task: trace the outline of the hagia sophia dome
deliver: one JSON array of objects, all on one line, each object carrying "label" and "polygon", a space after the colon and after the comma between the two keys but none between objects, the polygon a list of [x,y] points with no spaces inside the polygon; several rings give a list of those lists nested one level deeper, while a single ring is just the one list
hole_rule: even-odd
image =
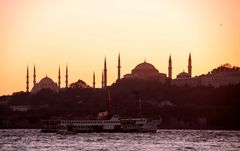
[{"label": "hagia sophia dome", "polygon": [[35,84],[31,91],[32,94],[36,94],[37,93],[43,89],[48,89],[52,90],[52,91],[57,93],[57,91],[58,93],[60,89],[58,85],[53,80],[46,76],[46,77],[40,80],[40,82]]},{"label": "hagia sophia dome", "polygon": [[160,72],[151,64],[146,62],[144,62],[139,64],[132,70],[132,73],[134,73],[138,74],[142,72],[151,73],[155,73],[155,74]]},{"label": "hagia sophia dome", "polygon": [[131,74],[128,74],[123,77],[126,78],[146,79],[144,80],[152,79],[165,80],[166,78],[166,74],[160,73],[152,64],[148,63],[145,60],[144,62],[139,64],[132,70]]},{"label": "hagia sophia dome", "polygon": [[184,71],[180,73],[177,75],[177,77],[178,79],[191,78],[190,74]]}]

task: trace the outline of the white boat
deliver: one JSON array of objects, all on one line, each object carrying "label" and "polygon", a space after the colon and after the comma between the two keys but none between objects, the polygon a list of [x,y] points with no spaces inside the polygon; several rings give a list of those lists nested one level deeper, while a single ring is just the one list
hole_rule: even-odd
[{"label": "white boat", "polygon": [[[46,120],[42,122],[42,132],[49,132],[48,128],[50,128],[50,132],[55,132],[51,129],[55,127],[55,131],[59,133],[71,133],[71,131],[78,132],[156,132],[160,124],[160,120],[149,120],[145,118],[121,118],[117,115],[112,115],[112,113],[110,95],[108,91],[109,101],[109,107],[110,111],[100,112],[96,120],[59,120],[56,122],[46,121]],[[141,100],[139,100],[140,111],[141,109]],[[68,130],[69,125],[71,128],[71,130]],[[53,125],[48,125],[49,123]]]},{"label": "white boat", "polygon": [[[55,125],[57,133],[65,134],[75,132],[81,133],[82,132],[156,132],[160,123],[160,120],[149,120],[145,118],[126,118],[128,119],[121,118],[117,115],[110,116],[107,112],[103,112],[105,113],[99,113],[98,119],[94,120],[59,120],[58,124],[56,125]],[[47,126],[46,126],[44,127],[49,127]]]}]

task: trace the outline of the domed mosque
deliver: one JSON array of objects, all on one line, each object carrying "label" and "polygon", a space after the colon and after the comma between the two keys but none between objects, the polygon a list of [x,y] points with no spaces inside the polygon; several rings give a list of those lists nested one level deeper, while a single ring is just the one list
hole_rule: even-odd
[{"label": "domed mosque", "polygon": [[[55,83],[52,79],[47,76],[42,79],[41,79],[39,83],[36,83],[36,71],[35,66],[34,64],[33,77],[33,87],[31,91],[30,91],[32,94],[36,94],[42,90],[44,89],[48,89],[56,93],[60,92],[61,88],[61,73],[60,68],[59,66],[58,75],[58,83]],[[70,84],[70,88],[90,88],[84,81],[80,80],[77,81],[77,82]],[[26,84],[26,92],[29,92],[29,69],[27,66]],[[68,80],[68,66],[66,66],[65,85],[65,89],[69,87]],[[95,74],[94,77],[95,79]]]},{"label": "domed mosque", "polygon": [[167,77],[166,74],[162,73],[159,72],[152,64],[148,63],[145,60],[144,62],[139,64],[132,70],[131,74],[126,74],[124,77],[124,78],[129,79],[137,79],[150,80],[148,79],[153,80],[158,80],[165,81]]},{"label": "domed mosque", "polygon": [[[60,91],[61,83],[60,66],[59,68],[58,79],[58,83],[55,83],[52,79],[47,76],[40,80],[39,83],[36,83],[36,69],[34,64],[33,77],[33,87],[31,91],[32,94],[35,94],[39,92],[44,89],[48,89],[53,91],[54,92],[58,93]],[[29,68],[27,67],[26,84],[26,92],[29,92]],[[66,67],[66,88],[68,85],[68,67]]]},{"label": "domed mosque", "polygon": [[35,94],[39,92],[43,89],[49,89],[53,91],[54,92],[58,93],[60,90],[60,88],[53,80],[46,76],[46,77],[40,80],[40,82],[35,84],[31,91],[32,94]]}]

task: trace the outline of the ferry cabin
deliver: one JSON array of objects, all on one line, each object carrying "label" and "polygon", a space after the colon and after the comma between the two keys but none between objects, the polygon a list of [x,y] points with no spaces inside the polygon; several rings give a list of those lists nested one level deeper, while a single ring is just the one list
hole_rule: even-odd
[{"label": "ferry cabin", "polygon": [[80,132],[85,131],[126,131],[135,131],[142,130],[144,125],[147,123],[147,120],[143,118],[125,119],[119,119],[119,117],[118,115],[114,115],[111,119],[107,120],[62,120],[61,119],[60,128],[64,129],[66,126],[70,125],[74,127],[73,130],[76,131]]},{"label": "ferry cabin", "polygon": [[120,130],[121,128],[121,123],[119,119],[119,116],[115,115],[110,119],[108,120],[61,120],[60,127],[64,128],[65,127],[69,125],[72,125],[74,127],[74,131],[79,131],[77,132],[86,131],[103,131]]}]

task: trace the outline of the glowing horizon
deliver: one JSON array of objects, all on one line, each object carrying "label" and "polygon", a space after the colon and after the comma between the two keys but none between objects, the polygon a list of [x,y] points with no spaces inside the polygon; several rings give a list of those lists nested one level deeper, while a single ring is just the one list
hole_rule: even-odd
[{"label": "glowing horizon", "polygon": [[8,0],[2,0],[0,4],[0,68],[1,72],[0,77],[0,95],[11,94],[17,91],[26,91],[26,69],[28,64],[30,75],[30,90],[32,87],[32,81],[33,65],[36,64],[38,82],[47,75],[57,83],[58,67],[61,66],[62,84],[64,84],[65,66],[68,63],[69,71],[69,83],[75,82],[79,79],[85,81],[88,85],[92,85],[92,75],[95,70],[96,77],[96,86],[101,87],[101,75],[103,67],[104,57],[106,56],[107,60],[108,74],[108,85],[112,84],[117,78],[117,61],[118,53],[121,53],[121,77],[130,72],[137,64],[142,63],[145,59],[152,64],[162,73],[168,73],[168,60],[170,53],[172,57],[173,77],[184,70],[187,71],[188,55],[191,51],[192,56],[193,72],[193,76],[203,74],[222,64],[229,63],[236,66],[240,66],[240,1],[236,0],[202,1],[194,0],[190,1],[166,0],[101,0],[103,1],[93,0],[86,1],[80,0],[44,0],[40,1],[24,0],[20,1]]}]

